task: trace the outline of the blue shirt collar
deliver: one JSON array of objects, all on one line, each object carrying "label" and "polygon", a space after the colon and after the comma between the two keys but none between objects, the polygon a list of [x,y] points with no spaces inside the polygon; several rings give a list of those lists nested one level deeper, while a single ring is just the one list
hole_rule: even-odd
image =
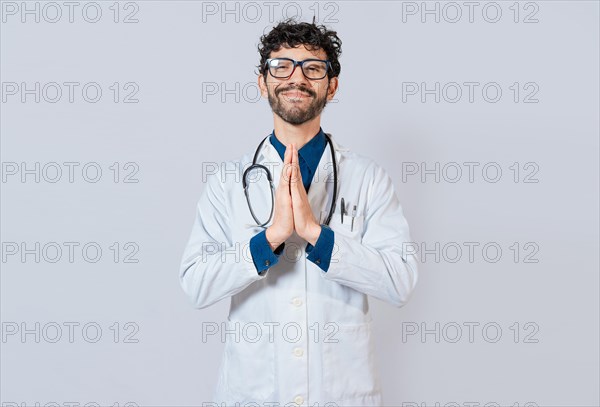
[{"label": "blue shirt collar", "polygon": [[[325,134],[320,126],[319,132],[310,140],[298,150],[299,158],[301,157],[306,163],[312,172],[315,173],[320,160],[327,143]],[[270,137],[270,141],[277,151],[282,160],[284,161],[285,145],[278,140],[273,129],[273,131]]]}]

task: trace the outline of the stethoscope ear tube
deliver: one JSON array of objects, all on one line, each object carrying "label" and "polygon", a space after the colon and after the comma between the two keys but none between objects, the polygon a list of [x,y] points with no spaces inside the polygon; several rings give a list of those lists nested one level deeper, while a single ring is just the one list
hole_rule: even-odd
[{"label": "stethoscope ear tube", "polygon": [[246,180],[247,174],[250,170],[258,168],[263,170],[266,172],[267,178],[272,187],[272,179],[271,174],[267,167],[263,165],[259,164],[253,164],[244,171],[242,180],[243,186],[243,188],[246,192],[248,186]]},{"label": "stethoscope ear tube", "polygon": [[[274,187],[270,175],[271,174],[267,174],[269,181],[271,192],[271,209],[270,214],[266,222],[261,224],[256,216],[250,203],[250,200],[248,194],[247,186],[244,185],[244,191],[247,202],[252,216],[259,227],[264,227],[272,218],[274,210]],[[259,167],[265,168],[264,166],[256,164]],[[243,182],[245,184],[245,174]]]},{"label": "stethoscope ear tube", "polygon": [[[254,155],[252,165],[247,168],[243,173],[242,182],[245,195],[249,209],[253,218],[259,227],[265,227],[269,222],[272,218],[274,210],[274,189],[272,177],[270,172],[266,166],[256,163],[257,158],[260,150],[262,146],[269,136],[267,136],[259,145]],[[248,185],[246,179],[248,172],[252,170],[257,168],[265,171],[266,175],[269,182],[271,193],[271,209],[270,214],[266,222],[262,223],[258,220],[250,202],[248,191]]]},{"label": "stethoscope ear tube", "polygon": [[325,223],[328,226],[335,210],[336,203],[337,199],[337,187],[338,181],[337,183],[338,178],[337,173],[337,161],[335,156],[335,152],[333,146],[329,133],[325,133],[329,144],[332,157],[333,167],[334,182],[333,195],[332,201],[328,217],[326,218]]}]

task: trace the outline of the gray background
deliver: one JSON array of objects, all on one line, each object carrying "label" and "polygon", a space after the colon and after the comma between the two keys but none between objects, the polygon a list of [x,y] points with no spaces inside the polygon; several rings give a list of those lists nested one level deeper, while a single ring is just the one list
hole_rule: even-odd
[{"label": "gray background", "polygon": [[[223,345],[216,337],[202,342],[202,322],[224,322],[229,300],[195,311],[179,286],[178,269],[203,185],[203,164],[233,159],[253,149],[273,129],[272,115],[266,100],[256,100],[257,38],[286,12],[309,22],[317,8],[319,21],[337,30],[343,42],[339,94],[325,109],[321,126],[346,146],[378,161],[392,176],[416,246],[434,251],[420,260],[420,280],[410,303],[400,309],[371,298],[377,354],[386,405],[496,403],[503,405],[599,406],[598,115],[598,3],[594,1],[479,2],[470,23],[467,8],[461,1],[462,18],[453,24],[456,8],[429,1],[427,7],[440,9],[440,20],[420,13],[422,2],[316,2],[274,3],[272,19],[263,1],[250,8],[244,3],[227,3],[234,14],[221,15],[223,3],[142,1],[118,4],[120,22],[114,23],[113,2],[97,2],[103,13],[98,23],[84,21],[83,7],[93,19],[94,7],[80,1],[70,23],[66,5],[61,20],[51,23],[56,11],[39,2],[40,22],[27,14],[25,23],[4,1],[1,34],[1,82],[47,87],[39,102],[4,88],[1,108],[2,212],[1,315],[1,399],[2,403],[95,402],[103,405],[192,406],[210,400]],[[96,104],[83,100],[80,85],[71,104],[65,90],[60,101],[51,104],[51,82],[97,82],[104,93]],[[437,104],[433,95],[402,95],[403,82],[447,89]],[[464,85],[462,99],[452,104],[452,83],[479,82],[471,103]],[[91,241],[102,247],[102,257],[95,263],[83,259],[80,248]],[[41,182],[11,170],[11,162],[34,168],[40,162]],[[480,92],[485,83],[497,83],[503,94],[497,102],[486,101]],[[41,258],[7,254],[8,247],[33,247],[39,241]],[[432,169],[439,163],[441,177],[410,175],[411,162]],[[103,169],[99,182],[87,182],[80,171],[87,162]],[[500,167],[503,173],[497,183],[485,179],[481,170],[488,162]],[[488,242],[500,246],[503,253],[495,263],[481,251]],[[124,103],[127,82],[138,84],[137,103]],[[438,323],[440,335],[405,335],[409,326],[434,330]],[[40,335],[8,335],[14,327],[34,330],[38,322]],[[57,182],[50,182],[53,161],[65,170]],[[93,344],[94,328],[82,334],[83,325],[102,328],[102,337]],[[79,163],[70,183],[64,162]],[[64,242],[79,243],[71,263]],[[464,162],[478,163],[471,183]],[[122,90],[116,103],[110,86],[117,81]],[[59,261],[51,262],[56,244],[64,249]],[[478,244],[471,262],[465,242]],[[122,17],[134,11],[138,22],[124,23]],[[69,341],[67,323],[76,323],[73,340]],[[496,4],[503,12],[498,22],[485,21],[494,18]],[[216,96],[205,92],[212,82],[219,86]],[[520,92],[517,102],[510,87],[517,81]],[[133,167],[137,182],[123,182]],[[53,344],[56,324],[62,327],[62,336]],[[109,166],[121,166],[117,183]],[[466,323],[477,324],[471,342]],[[512,164],[517,162],[521,170],[515,183]],[[533,89],[538,103],[524,103]],[[110,245],[121,247],[116,263]],[[494,343],[495,327],[501,327],[502,337]],[[456,325],[462,327],[462,336],[454,342]],[[464,170],[454,183],[456,165]],[[414,5],[420,9],[416,15],[406,14]],[[456,246],[464,249],[456,262]],[[120,335],[115,344],[115,322]],[[215,7],[218,14],[202,13]]]}]

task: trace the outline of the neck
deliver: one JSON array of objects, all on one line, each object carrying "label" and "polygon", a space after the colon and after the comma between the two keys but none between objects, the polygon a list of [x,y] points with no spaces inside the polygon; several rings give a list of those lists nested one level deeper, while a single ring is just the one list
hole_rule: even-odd
[{"label": "neck", "polygon": [[287,147],[294,143],[297,147],[298,150],[307,143],[319,132],[320,126],[320,115],[311,120],[299,125],[295,125],[285,122],[278,116],[274,114],[274,128],[275,134],[278,140]]}]

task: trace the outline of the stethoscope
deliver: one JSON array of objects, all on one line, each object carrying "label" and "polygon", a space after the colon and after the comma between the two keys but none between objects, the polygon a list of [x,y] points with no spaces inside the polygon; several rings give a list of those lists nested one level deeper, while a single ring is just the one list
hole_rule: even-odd
[{"label": "stethoscope", "polygon": [[[266,166],[256,163],[257,158],[262,146],[270,136],[269,135],[260,143],[256,150],[253,160],[252,165],[244,171],[243,176],[242,183],[248,206],[252,215],[258,226],[263,227],[270,221],[273,215],[274,207],[274,198],[275,192],[272,180],[271,172],[269,170]],[[271,209],[269,217],[267,221],[261,224],[261,223],[257,218],[253,210],[248,194],[248,185],[246,181],[247,174],[253,169],[265,170],[270,185],[271,193]],[[330,149],[333,162],[333,170],[334,180],[333,197],[328,215],[324,223],[328,226],[332,217],[335,207],[337,196],[337,185],[338,181],[337,176],[337,164],[333,145],[329,134],[325,133]]]}]

